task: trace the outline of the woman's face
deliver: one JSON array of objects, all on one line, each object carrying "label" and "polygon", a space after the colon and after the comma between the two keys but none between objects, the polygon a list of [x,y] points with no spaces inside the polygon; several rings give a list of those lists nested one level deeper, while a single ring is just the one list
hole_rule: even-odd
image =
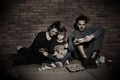
[{"label": "woman's face", "polygon": [[50,29],[49,33],[50,37],[53,37],[57,35],[58,34],[58,30],[55,28],[51,28],[53,29]]}]

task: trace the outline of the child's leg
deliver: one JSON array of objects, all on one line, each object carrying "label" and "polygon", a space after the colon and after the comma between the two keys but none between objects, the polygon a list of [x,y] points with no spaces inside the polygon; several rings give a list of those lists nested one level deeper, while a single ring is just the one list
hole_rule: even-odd
[{"label": "child's leg", "polygon": [[69,52],[64,56],[65,57],[61,59],[61,61],[64,65],[66,61],[71,58],[71,54]]},{"label": "child's leg", "polygon": [[59,60],[51,54],[48,54],[48,60],[51,62],[57,62]]}]

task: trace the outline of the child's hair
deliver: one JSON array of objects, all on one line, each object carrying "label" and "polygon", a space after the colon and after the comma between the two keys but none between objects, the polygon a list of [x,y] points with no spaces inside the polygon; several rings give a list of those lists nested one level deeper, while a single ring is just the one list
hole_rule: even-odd
[{"label": "child's hair", "polygon": [[67,30],[64,26],[62,27],[61,27],[58,33],[59,34],[63,33],[64,35],[64,40],[66,38],[66,34]]},{"label": "child's hair", "polygon": [[67,32],[67,30],[64,26],[60,28],[59,32]]}]

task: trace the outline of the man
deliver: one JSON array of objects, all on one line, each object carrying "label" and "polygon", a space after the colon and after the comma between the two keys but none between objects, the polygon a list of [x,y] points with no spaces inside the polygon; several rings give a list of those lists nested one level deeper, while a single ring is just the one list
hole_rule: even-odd
[{"label": "man", "polygon": [[56,37],[60,28],[60,22],[58,21],[56,22],[51,25],[50,26],[47,31],[43,31],[38,33],[38,34],[34,40],[32,44],[29,48],[26,48],[18,46],[17,52],[25,57],[28,61],[28,62],[33,63],[40,63],[40,64],[46,61],[47,61],[48,54],[50,49],[51,43],[53,40],[56,40]]},{"label": "man", "polygon": [[76,22],[74,24],[74,30],[69,36],[68,40],[69,46],[69,50],[71,53],[73,58],[76,59],[81,60],[83,65],[85,68],[96,67],[96,66],[95,62],[97,58],[100,51],[101,45],[102,47],[103,37],[105,30],[100,27],[96,27],[98,28],[88,26],[87,24],[89,20],[89,18],[88,17],[84,15],[80,15],[76,20]]}]

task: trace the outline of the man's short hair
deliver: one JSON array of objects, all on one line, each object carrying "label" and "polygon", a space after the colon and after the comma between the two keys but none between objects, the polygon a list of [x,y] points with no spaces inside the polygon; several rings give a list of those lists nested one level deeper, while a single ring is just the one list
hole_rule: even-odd
[{"label": "man's short hair", "polygon": [[89,19],[88,17],[84,15],[82,15],[78,16],[78,18],[76,20],[76,22],[77,24],[79,20],[85,20],[85,23],[88,23]]}]

